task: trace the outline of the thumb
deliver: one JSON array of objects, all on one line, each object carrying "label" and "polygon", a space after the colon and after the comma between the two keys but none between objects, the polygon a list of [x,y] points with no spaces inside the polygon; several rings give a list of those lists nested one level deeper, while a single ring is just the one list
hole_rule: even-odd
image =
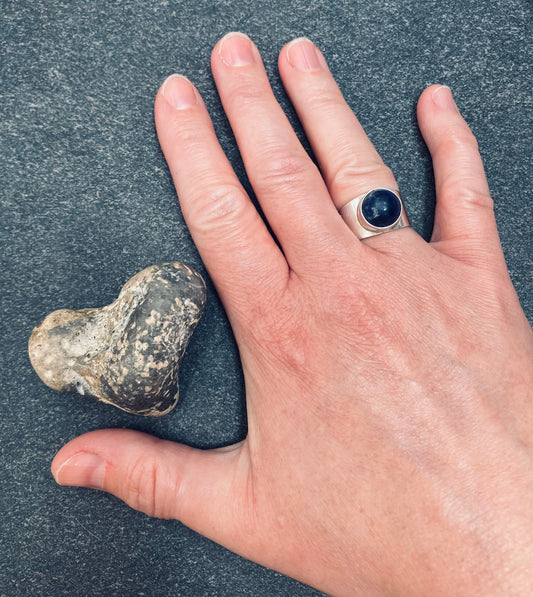
[{"label": "thumb", "polygon": [[133,508],[149,515],[164,518],[176,518],[194,530],[220,543],[230,545],[239,533],[237,526],[245,517],[243,512],[246,481],[248,477],[249,464],[246,440],[230,447],[212,450],[201,450],[157,438],[137,431],[117,429],[92,431],[71,441],[60,450],[52,462],[51,470],[56,481],[61,485],[89,487],[106,491],[121,499]]}]

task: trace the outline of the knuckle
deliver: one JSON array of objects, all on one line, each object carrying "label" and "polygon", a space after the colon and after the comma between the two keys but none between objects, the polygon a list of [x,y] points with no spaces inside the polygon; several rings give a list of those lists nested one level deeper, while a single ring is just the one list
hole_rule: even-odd
[{"label": "knuckle", "polygon": [[494,202],[488,191],[482,190],[475,187],[475,182],[470,183],[462,177],[459,177],[454,180],[448,180],[445,188],[440,192],[438,197],[439,201],[446,205],[467,208],[481,208],[490,211],[494,211]]},{"label": "knuckle", "polygon": [[468,206],[479,207],[487,209],[493,212],[494,206],[494,202],[491,196],[488,192],[481,191],[471,187],[466,186],[462,188],[461,194],[464,204]]},{"label": "knuckle", "polygon": [[443,159],[455,159],[463,154],[465,158],[471,155],[479,153],[479,146],[476,138],[468,126],[465,124],[447,127],[445,135],[440,144],[440,151]]},{"label": "knuckle", "polygon": [[206,232],[210,233],[215,229],[221,227],[227,228],[233,226],[238,227],[240,216],[245,208],[249,200],[245,192],[235,184],[227,184],[225,185],[215,185],[205,188],[196,196],[192,196],[189,201],[189,210],[192,218],[191,225],[198,233]]},{"label": "knuckle", "polygon": [[[293,305],[280,304],[278,309],[274,312],[269,301],[254,306],[250,314],[247,332],[250,342],[257,347],[267,362],[275,362],[277,367],[281,366],[293,374],[305,368],[307,360],[306,355],[307,346],[306,339],[306,317]],[[300,316],[295,316],[296,312]]]},{"label": "knuckle", "polygon": [[263,153],[264,159],[259,158],[264,167],[254,169],[252,184],[263,190],[267,190],[273,192],[283,192],[295,187],[300,181],[307,180],[312,171],[315,167],[306,155],[282,155],[282,150],[278,147],[269,148],[267,147]]},{"label": "knuckle", "polygon": [[182,146],[189,148],[196,145],[198,141],[197,127],[193,127],[190,122],[180,119],[176,119],[174,135],[174,142]]},{"label": "knuckle", "polygon": [[206,130],[205,126],[199,119],[197,114],[189,114],[188,111],[175,110],[172,116],[171,127],[171,135],[173,143],[182,147],[186,147],[190,150],[198,147],[202,147],[204,140],[202,134],[199,134],[199,128]]},{"label": "knuckle", "polygon": [[136,460],[127,471],[125,480],[127,493],[125,501],[133,508],[150,516],[164,518],[168,516],[167,505],[165,501],[165,494],[161,486],[162,473],[158,461],[149,455],[143,455]]},{"label": "knuckle", "polygon": [[371,355],[382,343],[387,334],[387,319],[376,305],[374,298],[375,288],[366,290],[361,282],[357,284],[345,277],[342,281],[339,275],[339,283],[336,291],[325,296],[319,291],[307,288],[304,292],[305,298],[285,300],[278,304],[276,310],[272,310],[272,302],[267,300],[252,307],[247,327],[247,337],[262,356],[262,361],[274,366],[278,370],[282,369],[306,384],[314,383],[321,375],[314,366],[321,357],[317,352],[328,352],[331,339],[331,331],[335,330],[335,341],[349,347],[351,354],[360,354],[360,349],[364,348],[364,355]]},{"label": "knuckle", "polygon": [[358,161],[353,152],[349,152],[349,155],[341,157],[337,162],[335,167],[329,175],[327,183],[332,197],[344,200],[355,196],[379,185],[390,186],[395,186],[395,179],[391,169],[387,166],[378,158],[372,161],[364,162]]},{"label": "knuckle", "polygon": [[478,141],[466,123],[449,128],[437,147],[437,159],[444,164],[453,164],[456,168],[449,168],[447,175],[439,184],[439,199],[448,204],[457,206],[460,202],[465,208],[478,207],[494,210],[494,203],[483,175],[479,175],[481,170]]},{"label": "knuckle", "polygon": [[342,109],[342,110],[346,109],[350,110],[336,85],[332,86],[327,84],[311,89],[307,97],[306,101],[312,109],[318,113],[327,115],[335,113]]},{"label": "knuckle", "polygon": [[235,83],[227,97],[231,105],[231,110],[241,111],[256,110],[258,104],[264,104],[266,99],[271,95],[270,89],[258,83],[256,79],[250,80],[246,78],[239,83]]}]

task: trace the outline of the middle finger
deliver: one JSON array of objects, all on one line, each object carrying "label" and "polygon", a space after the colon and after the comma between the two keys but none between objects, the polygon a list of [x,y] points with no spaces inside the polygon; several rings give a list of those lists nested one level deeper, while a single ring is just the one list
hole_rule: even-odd
[{"label": "middle finger", "polygon": [[214,48],[212,56],[212,70],[222,102],[236,138],[248,176],[263,210],[282,247],[289,265],[294,269],[317,268],[319,254],[330,255],[332,247],[336,245],[341,237],[347,238],[346,227],[334,206],[321,174],[303,148],[284,113],[273,94],[257,48],[244,34],[232,33],[222,38]]}]

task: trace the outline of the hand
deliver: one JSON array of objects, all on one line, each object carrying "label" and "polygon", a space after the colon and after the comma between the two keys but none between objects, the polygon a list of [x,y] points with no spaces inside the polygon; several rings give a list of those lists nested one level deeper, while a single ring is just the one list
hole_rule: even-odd
[{"label": "hand", "polygon": [[313,148],[320,172],[304,151],[272,93],[256,47],[244,36],[232,33],[219,41],[212,54],[212,71],[251,183],[282,250],[277,245],[237,179],[219,145],[201,96],[184,77],[169,77],[156,96],[155,112],[158,135],[173,177],[186,221],[224,304],[238,343],[245,377],[249,430],[246,440],[229,448],[201,451],[128,430],[100,430],[76,438],[58,453],[51,468],[59,484],[101,488],[149,515],[177,519],[237,553],[334,595],[530,594],[532,551],[532,334],[510,282],[498,238],[492,203],[475,139],[459,113],[447,88],[434,85],[423,92],[418,105],[419,126],[433,158],[437,195],[434,233],[428,244],[409,227],[360,241],[348,228],[337,211],[350,199],[374,187],[396,188],[396,183],[340,94],[321,54],[307,41],[291,42],[280,52],[279,71]]}]

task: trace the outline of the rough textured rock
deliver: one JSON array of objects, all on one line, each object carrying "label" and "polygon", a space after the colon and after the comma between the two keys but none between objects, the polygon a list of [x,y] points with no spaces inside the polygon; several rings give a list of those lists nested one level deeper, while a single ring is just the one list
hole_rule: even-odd
[{"label": "rough textured rock", "polygon": [[173,409],[178,399],[178,372],[180,363],[194,329],[202,315],[206,298],[205,284],[200,275],[185,265],[177,262],[151,266],[135,275],[125,284],[116,300],[106,307],[78,310],[59,310],[49,314],[39,326],[33,330],[29,343],[29,355],[34,369],[45,384],[57,390],[73,392],[111,404],[128,412],[141,415],[161,416]]}]

